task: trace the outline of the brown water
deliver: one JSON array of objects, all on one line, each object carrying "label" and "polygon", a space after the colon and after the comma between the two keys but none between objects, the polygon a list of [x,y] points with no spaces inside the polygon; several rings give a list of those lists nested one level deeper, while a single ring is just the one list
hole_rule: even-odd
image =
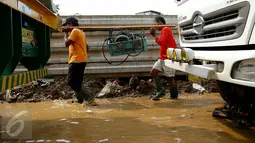
[{"label": "brown water", "polygon": [[[203,95],[183,96],[178,100],[174,101],[166,99],[160,101],[154,102],[145,97],[144,98],[114,99],[104,99],[98,100],[100,107],[89,108],[85,108],[79,104],[73,104],[66,101],[58,101],[43,103],[21,104],[8,104],[0,105],[1,111],[14,108],[27,109],[31,110],[33,119],[32,124],[32,139],[26,140],[21,140],[20,142],[61,142],[84,143],[96,143],[100,142],[119,143],[195,143],[199,142],[204,143],[246,143],[255,142],[255,133],[251,130],[238,129],[229,121],[221,119],[216,119],[211,116],[212,111],[223,103],[222,99],[217,95],[209,94],[211,95]],[[91,110],[92,114],[88,114],[87,110]],[[8,141],[11,142],[17,142],[19,141]]]}]

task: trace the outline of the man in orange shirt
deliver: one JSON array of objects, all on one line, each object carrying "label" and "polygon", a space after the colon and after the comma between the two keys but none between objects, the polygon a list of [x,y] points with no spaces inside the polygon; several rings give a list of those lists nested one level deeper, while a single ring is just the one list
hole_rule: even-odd
[{"label": "man in orange shirt", "polygon": [[73,26],[79,26],[78,21],[76,18],[72,17],[68,17],[63,25],[67,27],[64,29],[65,33],[65,46],[70,48],[69,49],[69,56],[68,61],[69,65],[68,76],[68,84],[75,92],[76,97],[78,101],[78,103],[82,104],[85,100],[86,101],[88,105],[92,105],[93,106],[97,105],[94,100],[94,98],[86,89],[83,84],[83,77],[85,68],[88,61],[88,47],[85,34],[82,30],[75,28],[70,28]]}]

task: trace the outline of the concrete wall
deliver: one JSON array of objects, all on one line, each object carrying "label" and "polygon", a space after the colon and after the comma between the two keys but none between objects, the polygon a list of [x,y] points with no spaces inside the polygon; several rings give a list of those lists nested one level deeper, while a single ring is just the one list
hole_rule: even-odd
[{"label": "concrete wall", "polygon": [[[95,16],[76,16],[77,20],[78,18],[79,20],[80,25],[92,26],[101,25],[106,26],[111,25],[109,26],[118,25],[152,25],[155,17],[154,15],[117,15],[103,16],[97,15]],[[166,15],[164,16],[167,24],[176,24],[177,22],[177,16],[175,15]],[[64,22],[67,16],[62,16]]]},{"label": "concrete wall", "polygon": [[[85,32],[90,49],[89,52],[89,62],[86,69],[85,74],[95,74],[99,75],[112,74],[118,75],[123,74],[149,74],[152,67],[154,63],[157,59],[159,55],[159,46],[157,45],[149,34],[148,30],[142,32],[147,33],[147,45],[149,50],[136,57],[132,57],[128,58],[127,62],[119,66],[109,65],[105,60],[102,53],[102,46],[104,39],[108,37],[108,32],[104,31],[89,32]],[[125,25],[149,25],[153,24],[154,16],[144,15],[124,15],[122,16],[77,16],[80,23],[80,25],[93,26],[102,26]],[[65,48],[63,38],[63,33],[53,33],[51,40],[51,57],[48,63],[49,74],[59,75],[63,75],[67,74],[67,70],[68,66],[67,62],[68,58],[68,48]],[[166,15],[165,18],[168,24],[177,24],[177,16],[173,15]],[[107,58],[111,61],[120,62],[124,60],[126,56],[110,57],[107,50],[106,52]],[[176,28],[172,28],[173,32],[176,39],[177,44],[179,45],[177,30]],[[63,16],[63,22],[67,16]],[[140,30],[136,32],[141,32]]]}]

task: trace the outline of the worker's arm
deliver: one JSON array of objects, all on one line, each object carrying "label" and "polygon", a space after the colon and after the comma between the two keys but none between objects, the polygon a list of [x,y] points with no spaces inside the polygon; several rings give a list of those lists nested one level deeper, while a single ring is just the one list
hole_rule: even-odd
[{"label": "worker's arm", "polygon": [[68,38],[68,34],[66,33],[65,32],[65,37],[64,38],[65,42],[65,46],[68,47],[72,44],[73,44],[73,41],[72,40]]},{"label": "worker's arm", "polygon": [[78,31],[76,30],[72,30],[69,36],[68,35],[66,32],[65,37],[65,43],[66,47],[68,47],[73,44],[77,37],[78,33]]},{"label": "worker's arm", "polygon": [[157,37],[156,34],[154,35],[153,36],[156,42],[157,43],[161,46],[165,44],[168,39],[166,38],[170,37],[167,35],[169,35],[169,31],[165,28],[161,30],[163,31],[162,32],[160,38]]}]

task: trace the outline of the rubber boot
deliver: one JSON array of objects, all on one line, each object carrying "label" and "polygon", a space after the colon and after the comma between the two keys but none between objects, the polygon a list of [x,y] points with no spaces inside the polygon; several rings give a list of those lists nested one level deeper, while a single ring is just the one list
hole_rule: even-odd
[{"label": "rubber boot", "polygon": [[78,101],[76,101],[80,104],[82,104],[84,100],[82,96],[82,91],[78,92],[75,92],[75,95]]},{"label": "rubber boot", "polygon": [[152,98],[152,100],[159,100],[160,98],[161,97],[165,95],[165,91],[160,81],[160,78],[158,77],[154,79],[154,80],[156,87],[157,91],[156,96],[155,94]]},{"label": "rubber boot", "polygon": [[178,97],[178,89],[177,84],[174,84],[170,85],[170,98],[173,99],[177,99]]},{"label": "rubber boot", "polygon": [[84,86],[82,86],[81,90],[83,99],[87,102],[86,104],[90,106],[97,106],[98,105],[95,101],[94,97],[90,94]]}]

